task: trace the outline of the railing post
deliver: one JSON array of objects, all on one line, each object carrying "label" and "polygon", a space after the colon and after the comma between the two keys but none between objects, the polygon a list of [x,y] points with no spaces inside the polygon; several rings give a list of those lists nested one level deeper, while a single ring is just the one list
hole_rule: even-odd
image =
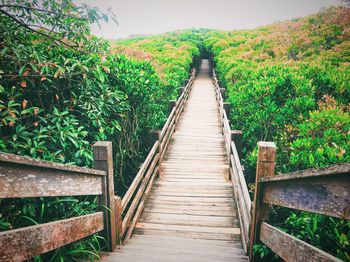
[{"label": "railing post", "polygon": [[225,99],[225,95],[226,89],[224,88],[220,88],[220,93],[223,99]]},{"label": "railing post", "polygon": [[170,100],[168,103],[168,114],[170,114],[173,109],[174,108],[176,104],[176,100]]},{"label": "railing post", "polygon": [[121,245],[122,243],[122,237],[121,232],[122,234],[122,201],[120,196],[114,196],[114,208],[115,216],[116,234],[116,243],[117,245]]},{"label": "railing post", "polygon": [[[158,148],[156,152],[161,154],[162,152],[162,148],[160,142],[161,142],[160,139],[161,131],[159,130],[151,130],[150,133],[150,141],[152,145],[158,140],[159,140],[159,144]],[[160,160],[159,158],[159,163],[158,163],[160,166]]]},{"label": "railing post", "polygon": [[276,152],[276,147],[275,143],[271,142],[258,142],[258,154],[256,176],[254,198],[252,214],[252,218],[249,235],[249,257],[251,261],[254,261],[253,250],[253,245],[259,241],[260,229],[261,223],[268,218],[268,214],[269,206],[262,203],[263,195],[263,189],[258,180],[262,177],[269,176],[273,176],[274,172]]},{"label": "railing post", "polygon": [[229,120],[231,111],[231,106],[229,102],[224,102],[223,105],[224,109],[226,112],[227,117]]},{"label": "railing post", "polygon": [[178,90],[178,96],[181,96],[184,91],[184,87],[180,87]]},{"label": "railing post", "polygon": [[[154,144],[158,139],[159,143],[158,148],[156,152],[159,153],[159,158],[158,163],[159,169],[160,171],[160,166],[162,159],[163,150],[162,146],[160,142],[160,137],[161,131],[159,130],[151,130],[150,133],[152,144]],[[158,175],[161,176],[161,174],[162,173],[158,172]]]},{"label": "railing post", "polygon": [[106,171],[106,175],[103,180],[103,186],[102,195],[99,200],[99,204],[101,209],[104,213],[104,229],[102,233],[107,241],[108,245],[108,251],[112,251],[116,248],[117,242],[117,236],[116,221],[114,199],[114,186],[113,165],[112,142],[108,141],[97,141],[93,146],[94,164],[94,168],[97,169]]},{"label": "railing post", "polygon": [[231,130],[231,142],[232,140],[235,144],[237,151],[238,154],[240,159],[242,158],[242,140],[243,132],[240,130]]}]

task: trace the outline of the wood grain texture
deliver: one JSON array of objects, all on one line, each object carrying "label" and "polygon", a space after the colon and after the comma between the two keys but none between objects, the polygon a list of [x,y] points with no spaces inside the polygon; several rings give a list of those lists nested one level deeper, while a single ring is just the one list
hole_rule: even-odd
[{"label": "wood grain texture", "polygon": [[106,172],[99,170],[81,167],[76,166],[72,165],[40,160],[24,156],[14,155],[16,154],[1,153],[0,151],[0,163],[3,162],[18,164],[35,167],[39,167],[44,168],[57,170],[74,172],[87,174],[104,176]]},{"label": "wood grain texture", "polygon": [[106,172],[106,176],[103,177],[102,186],[102,190],[103,194],[99,198],[99,208],[104,214],[104,229],[101,234],[107,241],[109,251],[115,250],[117,243],[117,233],[116,224],[117,226],[115,211],[115,203],[114,180],[113,159],[112,146],[112,142],[108,141],[98,141],[93,145],[94,165],[95,168]]},{"label": "wood grain texture", "polygon": [[277,205],[300,210],[346,219],[350,219],[350,174],[335,174],[331,175],[325,175],[300,177],[295,180],[279,180],[271,182],[267,182],[263,183],[264,187],[263,202],[268,204]]},{"label": "wood grain texture", "polygon": [[288,234],[264,222],[261,224],[260,237],[261,241],[264,243],[283,259],[284,261],[302,262],[306,261],[311,262],[331,262],[329,261],[337,262],[341,262],[341,260],[311,245]]},{"label": "wood grain texture", "polygon": [[0,162],[0,198],[33,197],[65,196],[88,195],[102,195],[102,180],[104,176],[98,175],[94,175],[69,171],[29,165],[24,165],[11,162]]},{"label": "wood grain texture", "polygon": [[328,176],[341,175],[347,175],[349,178],[350,172],[350,163],[343,163],[341,164],[336,164],[331,166],[320,168],[316,168],[301,170],[269,177],[263,177],[259,179],[259,182],[280,181],[286,181],[299,180],[299,178],[320,177]]},{"label": "wood grain texture", "polygon": [[0,261],[5,262],[19,262],[49,251],[64,245],[83,238],[100,231],[103,230],[103,212],[99,212],[93,214],[67,219],[54,222],[7,231],[0,233]]},{"label": "wood grain texture", "polygon": [[274,172],[276,153],[276,145],[272,142],[259,141],[258,144],[258,153],[256,175],[254,197],[254,203],[252,211],[252,217],[249,232],[249,241],[248,252],[250,260],[255,261],[257,260],[257,257],[253,255],[253,248],[254,244],[258,243],[260,234],[260,228],[261,224],[266,218],[270,207],[262,202],[263,190],[259,182],[260,178],[264,177],[273,176]]}]

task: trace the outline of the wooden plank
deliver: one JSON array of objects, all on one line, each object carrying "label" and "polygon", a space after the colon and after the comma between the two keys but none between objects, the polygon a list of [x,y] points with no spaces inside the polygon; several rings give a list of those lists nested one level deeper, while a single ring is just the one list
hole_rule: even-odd
[{"label": "wooden plank", "polygon": [[162,229],[178,231],[196,232],[211,233],[234,234],[238,235],[240,234],[240,230],[239,228],[231,227],[216,227],[196,226],[172,225],[160,224],[154,223],[138,223],[135,228],[142,229],[151,229],[162,230]]},{"label": "wooden plank", "polygon": [[238,221],[234,217],[220,216],[193,215],[178,214],[156,213],[145,213],[140,220],[140,222],[154,223],[161,224],[181,225],[194,226],[202,226],[204,225],[210,227],[232,227],[238,225]]},{"label": "wooden plank", "polygon": [[183,251],[189,254],[194,254],[199,255],[202,253],[210,254],[211,252],[220,257],[220,252],[222,256],[223,255],[235,254],[240,255],[244,255],[241,248],[236,247],[238,246],[233,245],[233,241],[206,240],[193,239],[176,236],[164,236],[142,235],[135,235],[130,243],[133,245],[127,245],[123,251],[123,252],[127,251],[151,248],[154,247],[160,247],[171,248],[175,251]]},{"label": "wooden plank", "polygon": [[349,176],[350,176],[350,163],[344,163],[340,164],[336,164],[331,166],[320,168],[315,168],[303,170],[282,174],[276,175],[278,176],[267,177],[263,177],[259,179],[259,182],[282,181],[298,180],[303,178],[328,176],[339,175],[343,174]]},{"label": "wooden plank", "polygon": [[102,258],[101,262],[129,261],[127,262],[139,262],[141,256],[143,262],[152,262],[156,261],[167,262],[176,262],[180,261],[187,262],[195,261],[208,262],[216,261],[229,262],[239,262],[248,261],[248,258],[242,255],[233,255],[229,252],[225,252],[219,253],[213,252],[211,253],[206,250],[201,253],[197,252],[192,254],[193,253],[186,253],[182,251],[178,250],[173,250],[169,248],[151,248],[144,253],[144,246],[141,250],[137,250],[133,252],[128,250],[126,253],[122,252],[119,254],[105,254]]},{"label": "wooden plank", "polygon": [[[165,243],[148,243],[146,242],[142,244],[135,244],[131,246],[126,246],[122,253],[125,254],[125,259],[128,260],[127,254],[138,256],[148,259],[154,259],[150,261],[170,261],[167,259],[171,258],[173,259],[178,258],[174,261],[211,261],[236,261],[244,256],[241,251],[235,250],[234,247],[228,248],[211,247],[193,246],[191,249],[191,246],[181,242],[177,243],[172,243],[172,246],[165,245]],[[205,241],[204,239],[199,241]],[[214,240],[208,240],[211,241],[216,241]]]},{"label": "wooden plank", "polygon": [[320,175],[301,177],[295,180],[279,180],[271,182],[263,182],[264,187],[263,202],[268,204],[277,205],[300,210],[346,219],[350,219],[350,173],[344,174],[339,174],[335,173],[331,175]]},{"label": "wooden plank", "polygon": [[213,204],[213,205],[221,203],[227,203],[232,204],[233,200],[231,196],[219,197],[209,197],[181,196],[164,196],[157,193],[150,194],[150,198],[157,200],[165,200],[171,202],[171,201],[176,202],[176,201],[193,202]]},{"label": "wooden plank", "polygon": [[3,162],[17,164],[40,168],[50,169],[73,172],[81,174],[81,173],[86,174],[101,176],[105,176],[105,172],[99,170],[81,167],[76,166],[72,165],[64,164],[53,162],[41,160],[36,159],[24,156],[21,156],[13,154],[4,153],[0,153],[0,165],[2,161]]},{"label": "wooden plank", "polygon": [[0,232],[0,260],[3,262],[19,262],[33,257],[57,248],[103,230],[103,212],[98,212],[92,214],[38,225],[11,230],[10,231]]},{"label": "wooden plank", "polygon": [[134,194],[140,182],[143,178],[148,167],[150,163],[154,157],[158,149],[159,143],[159,141],[156,141],[156,142],[153,146],[141,167],[134,179],[132,183],[129,187],[127,192],[125,194],[122,199],[122,205],[123,213],[130,200]]},{"label": "wooden plank", "polygon": [[73,172],[66,170],[55,169],[31,165],[7,162],[0,162],[0,198],[35,197],[64,196],[89,195],[102,195],[102,182],[103,176],[99,175],[94,175],[83,173]]},{"label": "wooden plank", "polygon": [[230,217],[235,217],[237,216],[235,210],[231,207],[222,207],[216,208],[210,207],[206,208],[200,206],[196,208],[192,206],[182,206],[180,205],[175,208],[174,207],[172,208],[168,206],[164,205],[148,205],[144,210],[145,213],[157,213],[172,214],[193,215],[209,216]]},{"label": "wooden plank", "polygon": [[155,210],[160,209],[171,209],[172,211],[177,210],[182,210],[184,213],[192,211],[199,211],[197,212],[204,211],[202,212],[211,211],[225,212],[228,214],[232,214],[234,217],[236,213],[236,209],[235,206],[231,204],[225,205],[190,205],[186,202],[182,203],[173,203],[169,205],[165,203],[158,203],[151,200],[146,202],[146,207],[149,208],[154,208]]},{"label": "wooden plank", "polygon": [[302,262],[306,261],[311,262],[325,262],[331,261],[338,262],[343,261],[311,245],[288,234],[264,222],[261,225],[260,236],[260,240],[264,243],[283,259],[284,261]]}]

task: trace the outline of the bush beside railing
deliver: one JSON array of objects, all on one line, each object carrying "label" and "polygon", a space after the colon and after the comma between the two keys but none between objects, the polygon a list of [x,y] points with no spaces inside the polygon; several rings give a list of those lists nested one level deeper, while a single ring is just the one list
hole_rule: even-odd
[{"label": "bush beside railing", "polygon": [[230,177],[232,181],[241,229],[242,245],[252,262],[258,259],[253,253],[253,246],[261,241],[270,248],[285,261],[342,261],[337,258],[313,246],[286,233],[267,223],[270,206],[274,205],[350,220],[350,164],[340,164],[322,168],[303,170],[275,176],[274,171],[276,151],[276,145],[272,142],[258,142],[258,155],[254,199],[254,203],[250,199],[243,173],[243,169],[240,163],[240,150],[242,139],[242,132],[237,130],[231,131],[228,118],[230,107],[223,99],[224,89],[219,87],[214,69],[212,72],[222,125],[226,151],[230,166]]}]

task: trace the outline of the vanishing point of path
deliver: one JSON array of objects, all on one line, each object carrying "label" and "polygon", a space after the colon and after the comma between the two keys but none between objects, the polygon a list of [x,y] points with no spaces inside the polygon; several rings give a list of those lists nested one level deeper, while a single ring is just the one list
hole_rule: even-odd
[{"label": "vanishing point of path", "polygon": [[199,74],[194,82],[192,90],[161,165],[160,178],[156,181],[131,239],[115,253],[111,253],[102,261],[126,261],[130,262],[139,261],[175,261],[205,262],[210,261],[248,261],[241,246],[239,223],[231,183],[228,179],[228,164],[225,153],[224,142],[214,87],[212,82],[208,60],[202,60]]}]

